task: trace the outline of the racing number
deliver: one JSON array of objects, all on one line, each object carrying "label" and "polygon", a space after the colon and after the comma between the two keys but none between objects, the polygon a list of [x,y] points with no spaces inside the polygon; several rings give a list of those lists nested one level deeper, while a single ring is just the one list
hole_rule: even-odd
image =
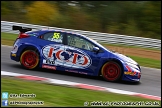
[{"label": "racing number", "polygon": [[54,33],[53,38],[55,39],[59,39],[60,37],[60,33]]}]

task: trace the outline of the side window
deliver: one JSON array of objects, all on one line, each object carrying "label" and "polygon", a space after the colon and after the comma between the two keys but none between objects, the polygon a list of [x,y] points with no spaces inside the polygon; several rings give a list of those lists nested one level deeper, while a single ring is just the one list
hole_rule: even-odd
[{"label": "side window", "polygon": [[67,35],[68,39],[68,45],[71,46],[83,49],[92,51],[93,47],[94,47],[93,44],[92,44],[86,40],[80,37],[73,35],[69,34]]},{"label": "side window", "polygon": [[63,42],[63,33],[57,32],[49,32],[45,34],[42,36],[42,39],[56,42],[61,43]]}]

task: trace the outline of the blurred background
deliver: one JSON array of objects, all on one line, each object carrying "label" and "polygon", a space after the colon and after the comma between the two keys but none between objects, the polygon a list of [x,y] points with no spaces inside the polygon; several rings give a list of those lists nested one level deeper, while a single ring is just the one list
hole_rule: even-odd
[{"label": "blurred background", "polygon": [[120,1],[1,1],[1,21],[10,21],[17,22],[35,24],[56,27],[74,29],[91,31],[109,33],[116,34],[129,35],[159,39],[161,39],[161,1],[124,1],[126,2]]}]

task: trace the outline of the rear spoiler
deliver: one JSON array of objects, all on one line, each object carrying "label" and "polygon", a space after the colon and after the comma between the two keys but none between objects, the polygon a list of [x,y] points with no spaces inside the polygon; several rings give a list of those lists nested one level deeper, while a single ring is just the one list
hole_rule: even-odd
[{"label": "rear spoiler", "polygon": [[24,33],[28,31],[31,31],[33,29],[31,28],[24,27],[20,26],[17,26],[13,25],[12,28],[12,30],[18,30],[22,33]]}]

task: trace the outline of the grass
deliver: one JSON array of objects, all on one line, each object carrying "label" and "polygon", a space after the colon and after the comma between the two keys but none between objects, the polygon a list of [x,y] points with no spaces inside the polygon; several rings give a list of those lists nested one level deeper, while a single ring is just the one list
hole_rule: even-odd
[{"label": "grass", "polygon": [[[106,102],[115,102],[115,101],[119,102],[123,101],[124,102],[148,102],[152,103],[155,102],[159,103],[159,106],[161,106],[161,101],[151,100],[138,97],[112,93],[101,91],[97,91],[82,89],[69,87],[56,85],[45,84],[43,83],[30,81],[26,80],[18,79],[11,77],[1,77],[1,91],[4,92],[8,92],[10,95],[11,93],[18,94],[22,93],[27,94],[34,94],[37,96],[34,98],[9,98],[9,101],[44,101],[44,105],[40,105],[38,106],[57,107],[83,107],[85,102],[99,101]],[[15,106],[19,106],[17,105],[12,105],[12,107]],[[24,105],[20,106],[23,107],[23,106]]]},{"label": "grass", "polygon": [[[160,70],[161,66],[161,60],[156,60],[148,58],[144,58],[135,56],[127,55],[129,56],[139,63],[141,66],[149,67],[154,68],[159,68]],[[1,44],[8,45],[12,46],[14,42],[14,41],[17,37],[18,35],[17,34],[5,33],[1,32],[1,36],[2,40],[1,39]],[[124,46],[116,44],[114,46],[131,47],[129,46],[126,46],[122,45]],[[105,46],[108,44],[101,43]],[[113,46],[112,44],[109,45]],[[144,48],[147,49],[149,48]],[[156,50],[158,49],[153,49]],[[132,47],[134,46],[130,46]]]},{"label": "grass", "polygon": [[144,58],[135,56],[127,55],[134,60],[139,63],[140,66],[150,67],[155,68],[161,69],[161,60],[156,60],[148,58]]},{"label": "grass", "polygon": [[146,48],[138,46],[135,46],[131,45],[133,46],[121,44],[113,44],[101,43],[103,46],[113,46],[127,48],[137,48],[145,50],[152,50],[157,51],[161,51],[161,49],[155,48]]},{"label": "grass", "polygon": [[14,41],[18,36],[18,34],[5,33],[1,32],[1,39],[8,40],[13,40]]},{"label": "grass", "polygon": [[6,45],[13,46],[14,42],[15,41],[11,40],[2,39],[1,42],[2,45]]}]

